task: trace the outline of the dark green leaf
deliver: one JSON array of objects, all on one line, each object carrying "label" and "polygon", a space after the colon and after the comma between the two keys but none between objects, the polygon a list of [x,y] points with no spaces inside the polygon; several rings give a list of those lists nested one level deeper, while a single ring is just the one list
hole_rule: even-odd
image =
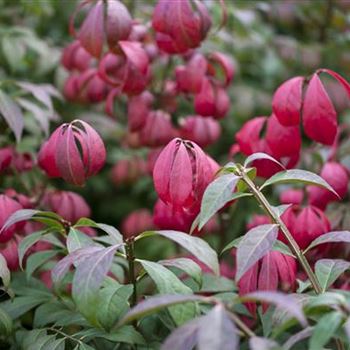
[{"label": "dark green leaf", "polygon": [[[193,294],[192,290],[184,284],[177,278],[175,274],[159,264],[154,262],[144,260],[140,260],[140,262],[149,275],[155,283],[160,294]],[[195,313],[195,304],[187,304],[185,305],[178,305],[170,307],[169,311],[176,324],[180,325],[194,317]]]},{"label": "dark green leaf", "polygon": [[19,263],[21,268],[23,269],[23,259],[27,251],[35,244],[39,241],[45,233],[45,231],[39,231],[26,236],[20,241],[18,249],[19,255]]},{"label": "dark green leaf", "polygon": [[26,263],[26,269],[25,267],[27,279],[28,278],[33,274],[35,270],[41,266],[46,262],[52,258],[57,255],[58,251],[54,251],[50,250],[48,251],[40,251],[30,255],[27,260]]},{"label": "dark green leaf", "polygon": [[6,311],[4,311],[0,306],[0,335],[9,335],[12,331],[13,323],[12,325],[12,320]]}]

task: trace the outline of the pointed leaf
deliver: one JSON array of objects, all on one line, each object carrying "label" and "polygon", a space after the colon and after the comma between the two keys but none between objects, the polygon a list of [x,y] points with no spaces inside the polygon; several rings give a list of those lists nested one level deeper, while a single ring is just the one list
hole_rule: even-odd
[{"label": "pointed leaf", "polygon": [[15,135],[17,143],[21,140],[24,124],[24,118],[22,112],[20,108],[7,94],[0,90],[0,113],[5,120],[9,127]]},{"label": "pointed leaf", "polygon": [[226,174],[219,177],[209,184],[204,193],[201,205],[199,224],[199,231],[209,221],[211,217],[225,205],[232,200],[232,196],[236,185],[239,179],[239,177],[231,173],[230,174]]},{"label": "pointed leaf", "polygon": [[311,243],[304,252],[306,252],[315,247],[318,245],[326,243],[335,243],[339,242],[350,243],[350,231],[333,231],[322,235],[317,238],[312,242]]},{"label": "pointed leaf", "polygon": [[169,294],[163,295],[153,296],[141,302],[129,311],[123,318],[119,323],[120,325],[142,318],[151,314],[159,311],[164,308],[178,304],[185,304],[189,302],[193,302],[198,301],[203,302],[207,301],[205,297],[199,295],[187,294],[183,295],[179,294]]},{"label": "pointed leaf", "polygon": [[247,294],[240,298],[243,301],[251,301],[253,300],[263,302],[270,303],[281,309],[286,311],[289,315],[296,318],[303,326],[307,326],[307,322],[302,310],[302,307],[292,295],[284,294],[280,292],[268,291],[258,291],[251,293]]},{"label": "pointed leaf", "polygon": [[240,279],[254,264],[271,250],[277,238],[278,232],[278,226],[274,224],[268,224],[266,225],[262,225],[255,227],[246,233],[246,234],[240,242],[237,248],[237,264],[236,281],[239,281]]},{"label": "pointed leaf", "polygon": [[313,331],[314,327],[308,327],[293,335],[285,342],[283,346],[283,350],[289,350],[293,348],[295,344],[302,340],[306,339],[306,338],[310,337]]},{"label": "pointed leaf", "polygon": [[0,334],[3,335],[10,335],[12,330],[13,324],[12,320],[8,314],[0,307]]},{"label": "pointed leaf", "polygon": [[321,259],[316,262],[315,268],[315,272],[318,279],[322,287],[323,292],[327,290],[340,276],[343,273],[350,268],[350,262],[340,259]]},{"label": "pointed leaf", "polygon": [[10,271],[7,265],[7,262],[3,255],[0,252],[0,277],[4,286],[7,289],[9,287],[11,275],[10,277]]},{"label": "pointed leaf", "polygon": [[41,266],[46,262],[58,254],[58,251],[49,250],[47,251],[40,251],[30,255],[27,260],[26,263],[26,275],[28,279],[40,266]]},{"label": "pointed leaf", "polygon": [[247,157],[244,163],[244,165],[245,169],[248,165],[257,160],[263,160],[261,159],[269,160],[277,164],[283,169],[286,167],[277,160],[271,156],[267,154],[262,152],[257,152],[259,153],[255,153]]},{"label": "pointed leaf", "polygon": [[273,184],[288,183],[301,183],[314,185],[322,187],[328,190],[333,193],[338,197],[338,195],[332,187],[321,177],[311,172],[304,170],[296,169],[292,169],[277,173],[270,178],[261,186],[261,190],[266,187]]},{"label": "pointed leaf", "polygon": [[214,349],[227,350],[232,350],[239,349],[239,338],[237,332],[236,326],[231,320],[223,305],[218,304],[209,312],[204,316],[200,325],[198,333],[198,349],[203,350],[210,350]]},{"label": "pointed leaf", "polygon": [[157,234],[169,239],[179,244],[212,270],[215,274],[219,275],[219,264],[217,255],[215,251],[211,248],[207,242],[200,238],[191,236],[185,233],[177,231],[167,231],[147,231],[138,236],[137,239],[139,239]]},{"label": "pointed leaf", "polygon": [[82,232],[71,227],[68,235],[66,243],[69,254],[78,249],[88,247],[86,246],[91,246],[95,244],[93,240]]}]

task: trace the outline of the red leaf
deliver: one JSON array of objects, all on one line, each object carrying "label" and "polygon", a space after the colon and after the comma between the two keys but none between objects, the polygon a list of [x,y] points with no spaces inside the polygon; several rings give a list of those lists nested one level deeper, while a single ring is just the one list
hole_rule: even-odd
[{"label": "red leaf", "polygon": [[305,94],[303,109],[303,123],[305,132],[307,136],[316,141],[326,145],[330,145],[334,142],[337,132],[337,114],[333,105],[324,87],[317,74],[315,73],[310,81],[310,82]]},{"label": "red leaf", "polygon": [[281,85],[276,91],[273,97],[272,104],[273,113],[274,113],[281,124],[285,126],[289,126],[298,125],[300,120],[300,115],[302,103],[302,89],[304,78],[299,76],[288,80]]},{"label": "red leaf", "polygon": [[103,47],[104,35],[104,10],[103,1],[98,1],[96,5],[91,8],[81,27],[79,32],[78,37],[83,47],[92,55],[96,57],[100,57],[102,52]]}]

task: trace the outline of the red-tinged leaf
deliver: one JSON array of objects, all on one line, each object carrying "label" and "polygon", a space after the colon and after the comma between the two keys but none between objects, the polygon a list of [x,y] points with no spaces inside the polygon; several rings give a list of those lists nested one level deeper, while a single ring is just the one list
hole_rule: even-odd
[{"label": "red-tinged leaf", "polygon": [[170,294],[164,295],[153,296],[141,302],[133,308],[120,320],[119,325],[122,325],[130,322],[134,320],[142,318],[151,314],[159,311],[164,308],[178,304],[182,304],[188,302],[200,301],[205,302],[206,298],[202,296],[189,294],[184,295],[174,294]]},{"label": "red-tinged leaf", "polygon": [[327,73],[333,77],[338,80],[338,81],[344,88],[347,93],[349,93],[348,94],[350,98],[350,85],[347,80],[345,80],[342,76],[335,72],[329,69],[320,69],[319,71]]},{"label": "red-tinged leaf", "polygon": [[148,70],[149,62],[148,56],[146,52],[142,47],[140,43],[136,42],[126,41],[120,41],[119,44],[127,58],[136,68],[141,74],[146,75]]},{"label": "red-tinged leaf", "polygon": [[239,281],[242,276],[260,259],[268,253],[272,249],[273,245],[277,238],[278,232],[278,226],[274,224],[268,224],[266,225],[262,225],[255,227],[246,233],[243,238],[240,242],[237,248],[237,264],[236,281]]},{"label": "red-tinged leaf", "polygon": [[170,176],[169,186],[169,190],[171,201],[175,208],[179,207],[183,207],[191,196],[192,188],[192,176],[193,178],[191,162],[185,145],[181,142],[179,145],[177,152],[174,159]]},{"label": "red-tinged leaf", "polygon": [[303,106],[303,124],[306,135],[311,138],[311,139],[326,145],[332,145],[337,133],[337,113],[323,85],[317,74],[314,74],[308,85],[305,95]]},{"label": "red-tinged leaf", "polygon": [[192,350],[196,344],[198,337],[198,331],[200,326],[202,322],[202,317],[193,320],[180,327],[175,329],[166,339],[162,346],[161,345],[161,350]]},{"label": "red-tinged leaf", "polygon": [[274,113],[280,123],[285,126],[291,126],[298,125],[300,120],[300,116],[302,103],[302,89],[304,78],[300,76],[288,80],[281,85],[276,91],[273,97],[272,104],[273,113]]},{"label": "red-tinged leaf", "polygon": [[119,1],[108,1],[107,3],[106,34],[108,45],[111,51],[118,50],[118,41],[127,39],[131,31],[132,27],[132,19],[128,10],[126,6]]},{"label": "red-tinged leaf", "polygon": [[24,120],[22,112],[18,105],[10,98],[7,94],[0,90],[0,114],[5,120],[9,127],[13,132],[18,143],[21,139],[24,125]]},{"label": "red-tinged leaf", "polygon": [[198,332],[198,343],[197,347],[201,350],[211,350],[215,349],[226,350],[235,350],[239,348],[239,339],[236,327],[230,318],[223,305],[218,304],[210,311],[203,317]]},{"label": "red-tinged leaf", "polygon": [[242,301],[254,301],[252,300],[269,303],[275,305],[276,307],[286,311],[289,315],[296,318],[303,326],[307,325],[306,319],[303,313],[302,307],[292,295],[284,294],[280,292],[266,291],[259,291],[247,294],[241,297]]},{"label": "red-tinged leaf", "polygon": [[91,8],[80,29],[78,36],[82,46],[92,55],[96,57],[100,57],[102,52],[103,47],[104,35],[104,3],[101,1],[99,1]]},{"label": "red-tinged leaf", "polygon": [[350,231],[333,231],[328,233],[324,234],[312,241],[305,251],[306,252],[315,247],[321,244],[328,243],[336,243],[341,242],[346,243],[350,243]]},{"label": "red-tinged leaf", "polygon": [[92,323],[96,324],[97,305],[98,291],[111,267],[116,250],[123,244],[116,245],[106,248],[101,248],[93,254],[90,254],[76,264],[76,271],[72,283],[72,296],[80,312],[86,316]]},{"label": "red-tinged leaf", "polygon": [[70,124],[65,130],[62,130],[56,150],[56,163],[61,175],[63,179],[70,183],[80,186],[84,184],[86,179],[84,165],[79,151],[76,142],[73,130],[73,128]]},{"label": "red-tinged leaf", "polygon": [[163,149],[158,157],[154,166],[153,173],[153,179],[155,188],[159,196],[164,202],[168,202],[169,198],[167,198],[168,191],[169,187],[169,177],[164,175],[170,173],[174,159],[174,157],[179,139],[174,139]]},{"label": "red-tinged leaf", "polygon": [[301,331],[289,337],[287,341],[283,344],[283,349],[285,350],[289,350],[293,348],[296,343],[310,337],[312,335],[314,327],[307,327]]},{"label": "red-tinged leaf", "polygon": [[74,263],[76,265],[88,257],[97,253],[103,248],[95,246],[90,246],[88,247],[76,250],[65,257],[57,263],[51,272],[52,279],[54,284],[56,285],[60,284],[62,280],[69,270]]}]

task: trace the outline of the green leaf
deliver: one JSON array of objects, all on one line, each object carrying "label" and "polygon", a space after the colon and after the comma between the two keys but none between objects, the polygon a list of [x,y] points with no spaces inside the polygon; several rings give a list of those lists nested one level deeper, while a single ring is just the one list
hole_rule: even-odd
[{"label": "green leaf", "polygon": [[254,336],[256,337],[251,337],[249,340],[250,350],[278,350],[282,348],[273,340],[266,338],[260,337]]},{"label": "green leaf", "polygon": [[79,310],[93,325],[98,325],[97,318],[96,320],[98,291],[104,279],[109,271],[112,264],[115,252],[120,245],[117,245],[106,248],[102,248],[94,254],[89,256],[84,259],[77,265],[72,284],[72,294],[73,298],[76,303]]},{"label": "green leaf", "polygon": [[321,285],[323,293],[328,289],[329,285],[330,286],[337,280],[340,275],[350,268],[350,262],[340,259],[321,259],[316,262],[315,268],[315,272],[318,279]]},{"label": "green leaf", "polygon": [[106,224],[98,223],[97,223],[92,220],[88,218],[81,218],[74,226],[75,228],[84,227],[90,227],[97,228],[103,231],[108,234],[108,235],[111,239],[111,244],[115,245],[119,244],[123,242],[123,237],[119,231],[114,227]]},{"label": "green leaf", "polygon": [[9,286],[11,277],[10,275],[10,271],[7,265],[7,262],[3,255],[0,252],[0,277],[2,280],[3,284],[6,290]]},{"label": "green leaf", "polygon": [[219,266],[218,257],[215,251],[211,248],[207,242],[200,238],[191,236],[185,233],[177,231],[147,231],[137,236],[136,240],[155,235],[160,235],[173,241],[180,245],[192,254],[199,260],[211,269],[215,274],[219,275]]},{"label": "green leaf", "polygon": [[[175,274],[159,264],[154,262],[143,260],[139,260],[142,265],[148,274],[152,279],[156,285],[158,290],[160,294],[193,294],[192,290],[184,284],[177,278]],[[169,311],[172,317],[177,325],[181,325],[195,316],[196,310],[194,304],[189,304],[185,305],[179,305],[170,307]]]},{"label": "green leaf", "polygon": [[49,260],[58,254],[58,251],[55,251],[49,250],[47,251],[40,251],[30,255],[27,260],[26,263],[26,275],[28,279],[32,274],[33,274],[35,270],[41,266]]},{"label": "green leaf", "polygon": [[173,258],[175,259],[164,260],[158,261],[158,263],[164,265],[162,266],[171,267],[175,267],[183,271],[191,277],[192,277],[194,281],[200,285],[202,284],[202,271],[199,265],[191,259],[187,258]]},{"label": "green leaf", "polygon": [[202,296],[198,295],[187,294],[183,295],[177,294],[169,294],[163,295],[153,296],[141,302],[133,308],[121,319],[119,323],[120,325],[131,322],[137,319],[140,319],[153,313],[160,311],[161,309],[179,304],[185,304],[190,302],[199,301],[205,302],[206,298]]},{"label": "green leaf", "polygon": [[328,343],[342,323],[343,317],[342,313],[338,311],[334,311],[322,316],[315,326],[311,337],[309,343],[309,350],[320,350]]},{"label": "green leaf", "polygon": [[127,286],[111,287],[104,288],[99,291],[99,295],[98,300],[99,304],[97,314],[97,318],[100,323],[105,329],[110,330],[115,324],[129,309],[128,299],[129,299],[132,293],[133,289],[131,285],[125,285]]},{"label": "green leaf", "polygon": [[283,350],[289,350],[293,348],[295,344],[302,340],[303,340],[310,337],[313,331],[314,327],[307,327],[301,331],[291,336],[283,345]]},{"label": "green leaf", "polygon": [[4,311],[7,312],[12,319],[15,319],[23,315],[30,310],[43,303],[48,301],[52,297],[51,295],[47,296],[43,295],[31,295],[29,296],[23,296],[17,297],[12,300],[8,300],[2,303],[1,305]]},{"label": "green leaf", "polygon": [[201,230],[205,224],[209,221],[212,216],[228,203],[231,199],[237,183],[239,179],[239,177],[231,173],[230,174],[226,174],[216,178],[213,182],[209,184],[204,193],[203,198],[201,204],[199,224],[199,230]]},{"label": "green leaf", "polygon": [[46,348],[50,346],[55,341],[56,335],[45,335],[41,337],[36,339],[35,342],[30,344],[26,349],[27,350],[46,350]]},{"label": "green leaf", "polygon": [[7,335],[11,334],[13,325],[12,320],[6,311],[4,311],[0,306],[0,335]]},{"label": "green leaf", "polygon": [[311,172],[305,170],[295,169],[283,171],[274,175],[270,178],[261,186],[261,190],[266,187],[273,184],[288,183],[302,183],[306,184],[319,186],[324,188],[335,194],[335,195],[339,197],[333,188],[321,177]]},{"label": "green leaf", "polygon": [[5,120],[9,127],[13,132],[15,136],[17,143],[19,143],[21,139],[24,125],[24,118],[21,110],[17,103],[12,100],[6,93],[0,90],[0,113]]},{"label": "green leaf", "polygon": [[65,350],[65,338],[61,338],[53,341],[49,344],[46,344],[43,350]]},{"label": "green leaf", "polygon": [[69,232],[68,235],[66,243],[69,254],[78,249],[87,247],[95,244],[93,240],[82,232],[72,227],[71,227]]},{"label": "green leaf", "polygon": [[272,248],[277,238],[278,232],[278,226],[274,224],[268,224],[255,227],[246,233],[243,238],[240,242],[237,248],[237,264],[236,281],[239,281],[242,276],[260,259],[268,253]]},{"label": "green leaf", "polygon": [[226,311],[224,305],[218,304],[207,313],[202,319],[198,332],[198,349],[205,350],[221,349],[224,350],[232,350],[239,349],[239,339],[236,327],[230,318],[229,314]]},{"label": "green leaf", "polygon": [[20,267],[23,269],[23,259],[27,251],[35,244],[39,241],[45,233],[45,231],[39,231],[26,236],[20,241],[18,249]]},{"label": "green leaf", "polygon": [[236,289],[235,285],[232,279],[230,279],[226,278],[226,277],[213,275],[213,274],[206,273],[204,274],[203,275],[203,280],[202,285],[200,291],[202,293],[212,293],[227,292],[231,292]]},{"label": "green leaf", "polygon": [[285,166],[281,164],[281,163],[271,156],[265,153],[261,152],[257,152],[247,157],[244,163],[244,165],[245,169],[248,165],[257,160],[261,160],[266,159],[264,160],[269,160],[277,164],[283,169],[285,169]]},{"label": "green leaf", "polygon": [[311,243],[304,252],[305,253],[318,245],[326,243],[335,243],[339,242],[350,243],[350,231],[334,231],[322,235],[317,238],[312,242]]},{"label": "green leaf", "polygon": [[21,66],[22,61],[25,55],[25,47],[21,41],[19,40],[14,40],[13,37],[7,35],[2,38],[2,51],[5,57],[7,62],[11,68],[12,73],[13,72],[18,71]]}]

